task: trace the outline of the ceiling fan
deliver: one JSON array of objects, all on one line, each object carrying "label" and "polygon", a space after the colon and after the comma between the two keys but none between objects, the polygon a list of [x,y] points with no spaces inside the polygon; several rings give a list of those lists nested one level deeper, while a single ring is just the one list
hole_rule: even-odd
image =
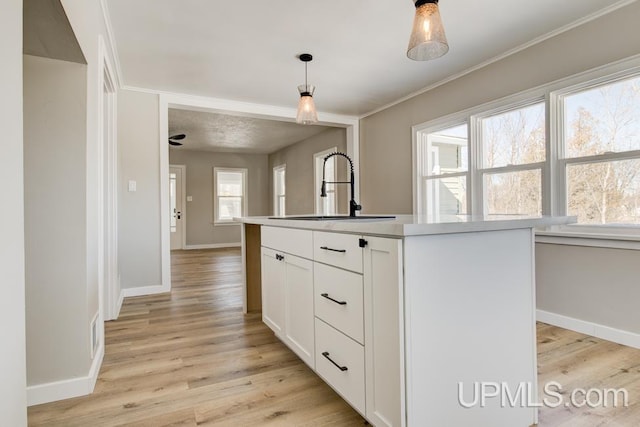
[{"label": "ceiling fan", "polygon": [[184,145],[180,142],[177,142],[186,138],[186,135],[184,134],[179,134],[171,136],[168,139],[168,143],[173,146],[179,146]]}]

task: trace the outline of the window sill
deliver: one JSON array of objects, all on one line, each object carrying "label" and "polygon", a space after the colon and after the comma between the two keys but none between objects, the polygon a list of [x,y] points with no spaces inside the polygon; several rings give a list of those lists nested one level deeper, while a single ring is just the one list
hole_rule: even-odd
[{"label": "window sill", "polygon": [[535,231],[535,239],[536,243],[542,243],[575,246],[634,250],[640,250],[640,228],[631,226],[627,228],[619,227],[567,225],[548,229]]},{"label": "window sill", "polygon": [[223,222],[213,222],[213,225],[214,227],[219,226],[234,226],[242,224],[240,223],[242,222],[230,221],[227,221]]}]

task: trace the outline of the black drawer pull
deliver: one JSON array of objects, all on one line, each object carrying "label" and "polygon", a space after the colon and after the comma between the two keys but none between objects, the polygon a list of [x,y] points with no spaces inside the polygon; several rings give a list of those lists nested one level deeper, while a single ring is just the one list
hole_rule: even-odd
[{"label": "black drawer pull", "polygon": [[342,371],[347,371],[348,369],[349,368],[345,366],[341,366],[334,361],[329,357],[331,353],[327,352],[323,352],[322,355],[327,359],[335,366]]},{"label": "black drawer pull", "polygon": [[275,255],[276,259],[276,260],[280,261],[284,260],[284,255],[278,254]]},{"label": "black drawer pull", "polygon": [[329,293],[322,293],[321,296],[336,303],[340,305],[345,305],[348,303],[345,301],[339,301],[332,298],[327,294]]},{"label": "black drawer pull", "polygon": [[346,249],[335,249],[324,246],[323,246],[319,248],[325,250],[330,251],[342,253],[346,253]]}]

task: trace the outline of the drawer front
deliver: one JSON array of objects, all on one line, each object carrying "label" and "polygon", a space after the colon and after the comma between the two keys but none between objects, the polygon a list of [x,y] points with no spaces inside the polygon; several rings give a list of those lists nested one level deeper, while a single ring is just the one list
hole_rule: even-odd
[{"label": "drawer front", "polygon": [[261,245],[279,251],[285,252],[309,259],[313,258],[313,235],[311,230],[305,230],[266,226],[261,226]]},{"label": "drawer front", "polygon": [[316,372],[361,414],[365,414],[365,394],[364,347],[331,327],[316,317],[315,321],[316,343]]},{"label": "drawer front", "polygon": [[363,276],[358,274],[315,262],[314,271],[314,299],[315,315],[361,344],[364,344],[363,297]]},{"label": "drawer front", "polygon": [[314,260],[356,272],[362,273],[363,269],[363,249],[359,247],[359,240],[361,236],[348,234],[323,232],[313,231],[313,250]]}]

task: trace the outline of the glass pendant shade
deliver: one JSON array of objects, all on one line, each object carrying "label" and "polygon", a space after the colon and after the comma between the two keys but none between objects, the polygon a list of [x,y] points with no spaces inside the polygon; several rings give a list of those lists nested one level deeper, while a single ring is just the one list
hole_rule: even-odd
[{"label": "glass pendant shade", "polygon": [[422,0],[416,0],[416,11],[411,35],[407,52],[407,56],[411,59],[421,61],[433,59],[443,56],[449,49],[444,30],[438,6],[437,1],[425,2]]},{"label": "glass pendant shade", "polygon": [[316,88],[312,85],[299,85],[298,89],[300,93],[300,98],[297,111],[296,122],[300,124],[313,124],[318,122],[318,118],[313,97],[313,93]]}]

